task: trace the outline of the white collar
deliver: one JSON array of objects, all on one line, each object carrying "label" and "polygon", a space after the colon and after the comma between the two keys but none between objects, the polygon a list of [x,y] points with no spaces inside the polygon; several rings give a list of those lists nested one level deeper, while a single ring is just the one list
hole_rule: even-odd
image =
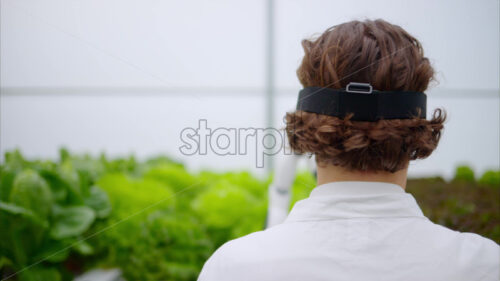
[{"label": "white collar", "polygon": [[376,194],[399,193],[405,193],[404,189],[400,186],[392,183],[382,182],[356,181],[340,181],[338,182],[332,182],[323,184],[316,187],[311,191],[310,197],[322,196],[329,195],[361,195]]},{"label": "white collar", "polygon": [[296,202],[285,222],[302,221],[330,220],[352,218],[377,218],[414,217],[425,218],[420,208],[412,195],[405,192],[403,188],[396,184],[381,182],[345,181],[322,184],[314,188],[309,197],[303,200]]}]

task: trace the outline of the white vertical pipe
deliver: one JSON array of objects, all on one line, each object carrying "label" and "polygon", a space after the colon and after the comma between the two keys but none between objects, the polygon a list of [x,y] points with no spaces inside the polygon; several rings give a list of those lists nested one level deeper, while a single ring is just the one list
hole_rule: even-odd
[{"label": "white vertical pipe", "polygon": [[[274,94],[275,90],[274,79],[274,0],[267,0],[266,35],[266,54],[265,58],[266,62],[265,79],[265,94],[266,98],[265,102],[266,114],[266,127],[272,128],[274,124],[273,120],[274,116]],[[266,164],[265,166],[268,173],[272,171],[273,165],[273,156],[267,156]],[[270,139],[267,137],[267,146],[271,145]]]}]

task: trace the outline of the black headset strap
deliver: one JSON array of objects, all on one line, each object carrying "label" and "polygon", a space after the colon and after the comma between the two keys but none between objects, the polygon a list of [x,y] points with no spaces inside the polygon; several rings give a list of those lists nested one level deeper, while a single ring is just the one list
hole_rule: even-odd
[{"label": "black headset strap", "polygon": [[[349,113],[355,113],[351,119],[352,121],[376,121],[382,119],[408,119],[416,116],[426,119],[426,94],[421,92],[395,91],[371,91],[371,87],[369,93],[349,92],[343,89],[336,89],[317,87],[306,87],[300,91],[297,106],[297,110],[343,118]],[[421,109],[419,116],[417,108]]]}]

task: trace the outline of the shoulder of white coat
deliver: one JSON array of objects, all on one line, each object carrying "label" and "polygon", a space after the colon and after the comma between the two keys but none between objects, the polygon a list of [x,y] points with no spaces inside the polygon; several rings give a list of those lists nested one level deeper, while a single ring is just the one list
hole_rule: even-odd
[{"label": "shoulder of white coat", "polygon": [[461,263],[465,268],[469,268],[470,270],[478,273],[478,279],[483,278],[480,280],[500,280],[500,246],[492,240],[481,236],[477,234],[464,232],[459,234],[463,239],[460,244],[460,246],[464,252],[469,254],[464,256]]},{"label": "shoulder of white coat", "polygon": [[475,272],[489,276],[495,276],[496,279],[491,280],[497,280],[500,275],[500,246],[492,240],[477,234],[468,232],[462,232],[453,230],[438,224],[433,223],[435,229],[441,236],[440,240],[442,244],[449,243],[448,245],[453,247],[457,264],[455,264],[465,272]]},{"label": "shoulder of white coat", "polygon": [[473,253],[487,255],[493,255],[489,257],[496,258],[500,258],[500,247],[497,243],[490,239],[482,236],[478,234],[469,232],[462,232],[450,229],[444,226],[438,224],[432,223],[443,233],[448,234],[453,241],[459,243],[465,252],[473,254]]},{"label": "shoulder of white coat", "polygon": [[262,253],[256,247],[259,243],[259,239],[264,231],[258,231],[227,242],[218,248],[206,262],[198,279],[198,281],[210,281],[215,280],[219,281],[226,280],[233,280],[231,274],[239,264],[243,264],[253,259],[258,259],[258,255]]},{"label": "shoulder of white coat", "polygon": [[460,235],[462,238],[462,246],[464,250],[468,250],[473,253],[478,257],[480,257],[479,261],[495,264],[497,268],[500,264],[500,247],[497,243],[492,240],[477,234],[473,233],[465,232],[461,232]]},{"label": "shoulder of white coat", "polygon": [[222,245],[213,255],[215,259],[226,264],[231,263],[243,262],[253,258],[257,258],[258,255],[262,253],[262,248],[267,240],[265,234],[270,231],[257,231],[241,237],[236,239],[231,240]]}]

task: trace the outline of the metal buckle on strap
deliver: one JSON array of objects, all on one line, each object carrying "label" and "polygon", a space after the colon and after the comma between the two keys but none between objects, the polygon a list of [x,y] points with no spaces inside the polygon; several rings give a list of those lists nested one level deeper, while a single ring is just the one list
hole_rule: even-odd
[{"label": "metal buckle on strap", "polygon": [[372,86],[368,83],[362,83],[354,82],[350,82],[346,87],[346,92],[355,93],[367,94],[371,94],[373,90]]}]

